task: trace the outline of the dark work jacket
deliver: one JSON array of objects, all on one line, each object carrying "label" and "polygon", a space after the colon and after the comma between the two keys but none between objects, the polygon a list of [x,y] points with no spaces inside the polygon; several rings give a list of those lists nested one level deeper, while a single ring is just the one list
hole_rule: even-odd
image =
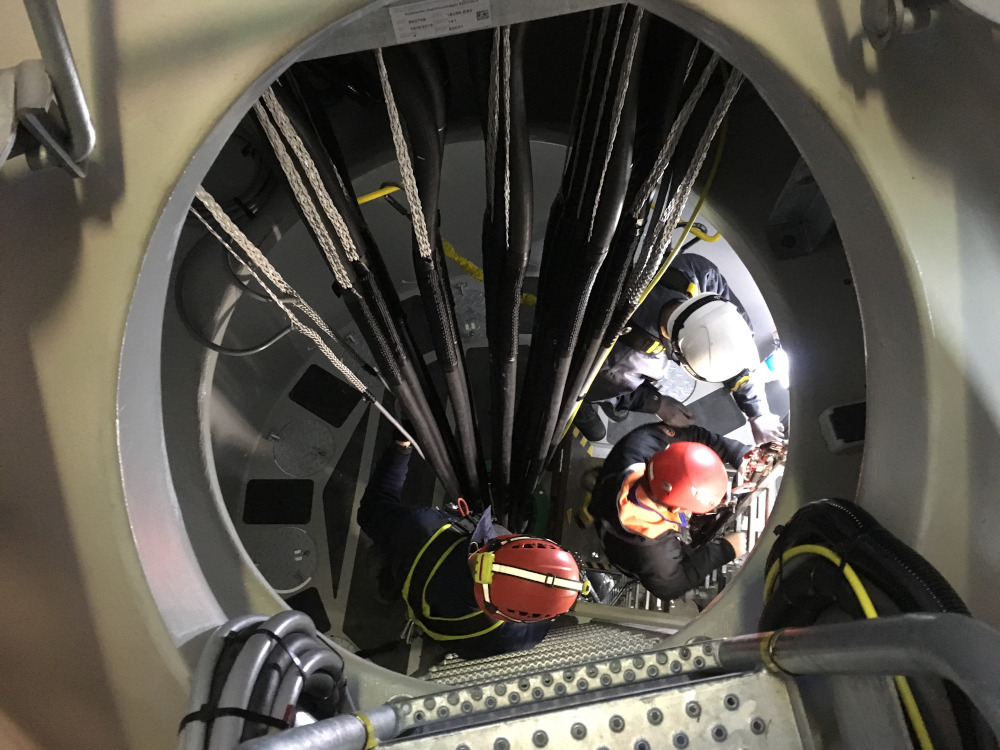
[{"label": "dark work jacket", "polygon": [[667,435],[664,424],[654,423],[637,427],[617,443],[605,461],[592,494],[590,509],[595,518],[595,527],[608,558],[612,563],[637,576],[644,587],[657,597],[666,600],[675,599],[696,586],[711,572],[736,557],[732,546],[721,538],[697,547],[685,543],[680,533],[667,532],[652,540],[626,529],[619,519],[617,502],[626,479],[653,455],[675,442],[687,441],[704,443],[717,452],[725,463],[737,469],[743,456],[751,447],[695,426],[675,429],[672,437]]},{"label": "dark work jacket", "polygon": [[[713,293],[734,304],[750,326],[750,319],[739,299],[731,290],[725,278],[715,264],[704,257],[686,252],[676,257],[662,277],[630,319],[630,326],[640,328],[652,337],[660,339],[659,321],[661,308],[670,302],[682,301],[700,293]],[[763,388],[753,377],[744,380],[743,373],[723,383],[723,387],[731,392],[736,403],[744,414],[750,419],[761,416],[766,399],[762,395]],[[619,339],[608,358],[603,369],[612,367],[633,351],[627,342]],[[654,413],[658,407],[657,402],[639,400],[640,406],[619,405],[630,410]]]},{"label": "dark work jacket", "polygon": [[[399,590],[422,546],[444,525],[458,520],[455,515],[431,507],[411,507],[400,504],[401,491],[408,471],[409,454],[392,443],[373,472],[359,506],[357,518],[359,524],[385,558]],[[432,578],[426,596],[432,615],[440,617],[459,617],[479,610],[475,600],[472,576],[468,566],[468,544],[459,544],[445,559]],[[542,640],[550,627],[551,621],[527,623],[505,623],[483,635],[467,639],[443,641],[446,646],[463,658],[475,658],[529,649]],[[495,523],[479,536],[480,541],[511,532]]]}]

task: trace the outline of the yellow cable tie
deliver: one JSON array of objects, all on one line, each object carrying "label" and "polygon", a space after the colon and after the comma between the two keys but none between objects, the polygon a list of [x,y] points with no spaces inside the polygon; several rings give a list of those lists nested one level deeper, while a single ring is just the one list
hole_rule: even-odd
[{"label": "yellow cable tie", "polygon": [[774,650],[777,639],[781,631],[771,631],[766,639],[761,642],[760,647],[760,653],[761,659],[768,671],[772,673],[787,673],[777,662],[774,656]]},{"label": "yellow cable tie", "polygon": [[364,750],[372,750],[377,747],[377,740],[375,732],[375,728],[371,720],[363,713],[358,712],[353,714],[357,718],[361,721],[365,729],[366,735]]}]

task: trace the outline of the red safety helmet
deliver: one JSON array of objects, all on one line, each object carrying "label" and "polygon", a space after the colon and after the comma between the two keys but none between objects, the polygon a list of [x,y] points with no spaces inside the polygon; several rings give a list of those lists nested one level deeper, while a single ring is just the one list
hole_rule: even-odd
[{"label": "red safety helmet", "polygon": [[667,507],[693,514],[710,512],[724,499],[729,479],[722,461],[716,452],[702,443],[681,441],[670,444],[667,448],[655,454],[647,461],[645,477],[654,500]]},{"label": "red safety helmet", "polygon": [[572,555],[550,540],[530,536],[511,534],[489,540],[469,557],[474,563],[473,577],[475,598],[480,609],[497,618],[510,622],[523,622],[548,620],[566,612],[572,607],[580,593],[589,594],[589,581],[583,581],[577,564]]}]

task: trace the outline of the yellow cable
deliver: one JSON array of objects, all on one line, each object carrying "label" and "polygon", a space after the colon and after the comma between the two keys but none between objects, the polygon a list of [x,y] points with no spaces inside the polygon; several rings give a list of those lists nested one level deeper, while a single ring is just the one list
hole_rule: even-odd
[{"label": "yellow cable", "polygon": [[399,190],[398,186],[391,185],[379,189],[356,198],[359,205],[372,201],[390,194]]},{"label": "yellow cable", "polygon": [[[850,565],[842,560],[835,552],[823,546],[812,544],[806,544],[794,547],[784,552],[779,562],[772,565],[765,578],[764,593],[765,603],[769,600],[773,592],[774,585],[783,565],[795,557],[805,554],[814,554],[823,557],[841,569],[860,605],[867,619],[876,619],[878,615],[874,605],[862,582]],[[905,677],[897,675],[894,679],[900,699],[918,741],[921,750],[933,750],[933,745],[911,689]]]},{"label": "yellow cable", "polygon": [[705,234],[702,230],[695,226],[690,226],[690,233],[694,235],[703,241],[711,243],[711,242],[715,242],[721,238],[721,233],[717,232],[712,235]]},{"label": "yellow cable", "polygon": [[442,244],[445,256],[453,260],[464,270],[475,279],[480,282],[484,281],[484,271],[471,261],[457,253],[453,245],[446,240],[442,239]]},{"label": "yellow cable", "polygon": [[[442,245],[446,256],[455,262],[472,277],[480,282],[484,281],[484,272],[476,264],[459,254],[451,243],[442,238]],[[391,185],[358,197],[357,202],[360,205],[390,194],[399,190],[398,186]],[[534,294],[522,293],[522,304],[534,307],[537,303],[537,298]]]},{"label": "yellow cable", "polygon": [[[471,276],[475,279],[481,282],[484,280],[484,272],[476,264],[459,254],[451,243],[446,240],[442,239],[442,245],[445,255],[456,263]],[[535,306],[537,303],[537,298],[534,294],[522,293],[522,304],[529,306]]]}]

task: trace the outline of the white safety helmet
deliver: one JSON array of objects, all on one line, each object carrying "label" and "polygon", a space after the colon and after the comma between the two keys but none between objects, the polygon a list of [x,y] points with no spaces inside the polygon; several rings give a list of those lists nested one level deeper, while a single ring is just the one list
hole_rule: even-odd
[{"label": "white safety helmet", "polygon": [[759,360],[752,332],[736,306],[715,294],[703,293],[682,302],[669,316],[661,331],[670,340],[675,357],[695,378],[709,382],[724,382],[744,371],[756,369]]}]

